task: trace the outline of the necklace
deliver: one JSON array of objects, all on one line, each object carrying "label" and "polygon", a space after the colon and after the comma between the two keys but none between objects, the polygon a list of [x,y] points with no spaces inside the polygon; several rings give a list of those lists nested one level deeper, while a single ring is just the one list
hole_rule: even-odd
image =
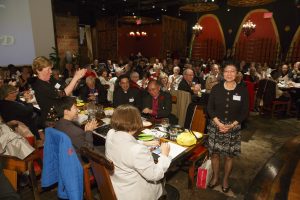
[{"label": "necklace", "polygon": [[224,88],[227,90],[234,90],[236,86],[236,82],[235,81],[233,82],[226,82],[225,80],[224,84]]}]

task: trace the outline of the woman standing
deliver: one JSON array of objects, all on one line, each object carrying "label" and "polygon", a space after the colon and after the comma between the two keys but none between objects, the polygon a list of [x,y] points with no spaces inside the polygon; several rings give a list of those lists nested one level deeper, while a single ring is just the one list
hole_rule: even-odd
[{"label": "woman standing", "polygon": [[237,74],[237,67],[232,64],[227,64],[224,69],[224,79],[225,81],[218,84],[213,87],[210,95],[207,109],[211,120],[208,129],[209,138],[208,143],[209,152],[211,156],[213,171],[213,177],[208,187],[213,188],[218,185],[219,177],[219,173],[220,157],[221,155],[225,157],[224,168],[224,175],[222,185],[222,192],[227,193],[230,188],[228,180],[232,167],[233,157],[238,156],[241,152],[241,135],[240,130],[242,121],[245,120],[248,114],[248,109],[249,105],[247,88],[240,85],[235,82]]},{"label": "woman standing", "polygon": [[162,180],[171,162],[171,158],[168,156],[170,149],[169,144],[165,143],[161,144],[161,154],[156,165],[151,153],[147,146],[138,142],[134,136],[139,133],[143,125],[139,110],[133,106],[129,105],[121,105],[115,109],[111,119],[111,125],[113,129],[110,130],[107,135],[105,147],[105,153],[108,159],[110,159],[115,164],[115,170],[111,177],[112,184],[118,200],[128,200],[126,199],[135,200],[152,200],[157,199],[161,196],[163,191]]},{"label": "woman standing", "polygon": [[51,61],[45,57],[41,56],[34,59],[32,66],[33,72],[37,75],[37,79],[32,85],[35,92],[35,96],[38,103],[41,109],[41,120],[43,125],[45,125],[47,115],[51,108],[58,104],[61,97],[66,96],[70,96],[75,87],[77,83],[85,74],[87,70],[85,69],[77,70],[74,75],[74,76],[68,85],[61,91],[57,88],[52,86],[50,82],[50,78],[52,73],[52,69],[53,65]]}]

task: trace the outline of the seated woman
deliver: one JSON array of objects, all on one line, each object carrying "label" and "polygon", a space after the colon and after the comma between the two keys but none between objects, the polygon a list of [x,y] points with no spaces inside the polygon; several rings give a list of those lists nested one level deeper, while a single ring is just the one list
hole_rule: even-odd
[{"label": "seated woman", "polygon": [[179,74],[180,72],[180,67],[176,66],[173,69],[173,74],[169,76],[168,80],[169,84],[170,91],[171,90],[177,90],[178,88],[178,86],[181,81],[183,77],[183,76]]},{"label": "seated woman", "polygon": [[121,105],[115,109],[111,119],[111,123],[112,129],[108,132],[105,145],[106,157],[112,161],[116,167],[114,172],[111,176],[112,184],[118,200],[152,200],[157,199],[163,194],[163,187],[161,181],[171,162],[169,155],[170,148],[168,144],[164,143],[161,144],[161,154],[156,165],[149,149],[144,145],[139,143],[134,136],[139,133],[143,125],[142,124],[141,116],[138,109],[130,105]]},{"label": "seated woman", "polygon": [[6,85],[5,83],[0,89],[0,113],[4,121],[7,122],[14,120],[16,120],[22,122],[29,128],[31,132],[35,135],[36,139],[40,139],[40,137],[38,131],[38,120],[39,122],[38,116],[34,111],[33,104],[29,103],[32,98],[31,93],[30,95],[29,91],[24,92],[24,97],[26,102],[21,102],[17,101],[17,97],[19,93],[19,89],[11,85]]},{"label": "seated woman", "polygon": [[91,76],[90,76],[86,78],[86,84],[80,89],[79,94],[82,100],[86,102],[87,101],[96,101],[96,103],[100,103],[103,104],[107,103],[107,91],[104,87],[100,82],[98,79],[96,82],[96,78]]}]

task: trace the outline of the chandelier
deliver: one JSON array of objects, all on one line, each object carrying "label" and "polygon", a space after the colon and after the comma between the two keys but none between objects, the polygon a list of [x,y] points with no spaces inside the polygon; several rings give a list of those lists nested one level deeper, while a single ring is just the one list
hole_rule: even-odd
[{"label": "chandelier", "polygon": [[196,36],[200,34],[202,32],[203,28],[200,24],[196,23],[192,28],[193,32]]},{"label": "chandelier", "polygon": [[254,33],[256,28],[256,24],[255,24],[250,20],[247,21],[247,22],[242,25],[242,30],[244,34],[244,35],[248,37],[249,36],[253,33]]}]

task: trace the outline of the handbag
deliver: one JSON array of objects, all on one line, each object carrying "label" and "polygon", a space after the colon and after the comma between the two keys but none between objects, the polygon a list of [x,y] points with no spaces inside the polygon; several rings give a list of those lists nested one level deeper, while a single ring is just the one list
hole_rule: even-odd
[{"label": "handbag", "polygon": [[206,157],[203,162],[202,164],[198,169],[197,176],[197,180],[196,185],[197,187],[202,189],[206,189],[212,177],[213,172],[212,167],[211,161],[210,159]]}]

